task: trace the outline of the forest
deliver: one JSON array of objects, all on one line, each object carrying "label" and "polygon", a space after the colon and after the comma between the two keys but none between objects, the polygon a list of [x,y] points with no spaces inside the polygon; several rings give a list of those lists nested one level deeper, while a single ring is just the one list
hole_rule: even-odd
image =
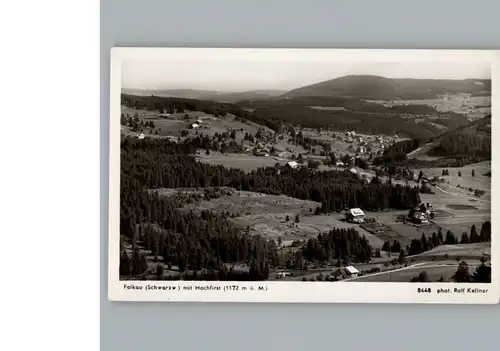
[{"label": "forest", "polygon": [[429,154],[433,156],[442,156],[455,158],[460,157],[474,157],[491,158],[491,114],[481,119],[477,120],[466,126],[443,133],[439,138],[432,138],[428,141],[438,140],[439,144]]},{"label": "forest", "polygon": [[459,155],[461,156],[484,157],[491,157],[491,136],[482,136],[475,134],[467,134],[455,133],[442,138],[438,146],[430,152],[431,155],[440,156],[455,156]]},{"label": "forest", "polygon": [[419,148],[423,143],[421,140],[415,139],[411,139],[413,140],[404,140],[397,142],[394,143],[384,150],[384,155],[389,154],[396,154],[400,153],[407,154]]},{"label": "forest", "polygon": [[272,121],[276,123],[292,124],[307,128],[320,128],[328,130],[345,131],[350,131],[354,130],[360,133],[393,135],[396,132],[402,135],[406,135],[413,138],[424,138],[433,136],[438,134],[439,130],[435,127],[431,125],[422,123],[416,124],[411,120],[401,118],[395,115],[389,117],[385,115],[359,111],[334,111],[318,110],[305,106],[295,106],[284,105],[280,106],[274,106],[257,108],[253,113],[258,121]]},{"label": "forest", "polygon": [[[367,184],[349,172],[339,171],[317,172],[312,176],[313,170],[269,167],[246,173],[238,169],[229,169],[199,162],[192,156],[200,145],[200,139],[189,139],[182,144],[160,139],[140,139],[125,137],[121,141],[120,222],[121,243],[130,242],[133,250],[130,256],[122,249],[120,273],[124,276],[136,275],[145,269],[144,258],[138,252],[136,243],[140,242],[162,259],[163,266],[176,265],[180,271],[206,269],[219,272],[224,277],[230,276],[232,280],[252,280],[267,279],[269,268],[278,265],[277,246],[273,241],[257,236],[251,236],[233,227],[226,214],[207,211],[196,213],[182,209],[183,203],[176,198],[163,197],[151,190],[160,188],[227,187],[269,194],[282,194],[302,199],[312,200],[321,203],[316,212],[342,211],[347,207],[359,207],[375,210],[390,208],[407,209],[420,203],[418,189],[399,185],[376,183]],[[317,241],[327,251],[304,249],[303,259],[338,258],[365,261],[371,252],[366,240],[349,231],[340,230],[318,237]],[[234,264],[243,262],[250,269],[239,272],[233,269]]]}]

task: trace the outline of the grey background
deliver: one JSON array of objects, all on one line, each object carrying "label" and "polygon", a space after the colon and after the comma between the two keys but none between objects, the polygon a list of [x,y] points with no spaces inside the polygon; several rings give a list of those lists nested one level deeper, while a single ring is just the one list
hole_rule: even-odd
[{"label": "grey background", "polygon": [[101,0],[101,238],[101,342],[102,350],[270,350],[320,349],[331,350],[345,347],[349,350],[367,349],[394,350],[499,350],[496,333],[500,324],[500,306],[396,305],[329,305],[251,304],[111,303],[107,301],[107,231],[109,71],[109,51],[112,46],[189,46],[212,47],[299,47],[378,48],[500,49],[500,1],[419,0],[415,1],[356,1],[228,0],[183,1],[133,0]]}]

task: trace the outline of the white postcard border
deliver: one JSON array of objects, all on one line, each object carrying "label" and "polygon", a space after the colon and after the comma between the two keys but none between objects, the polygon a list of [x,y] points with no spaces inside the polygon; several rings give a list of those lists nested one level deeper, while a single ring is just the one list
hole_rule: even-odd
[{"label": "white postcard border", "polygon": [[[197,302],[259,302],[282,303],[432,303],[455,304],[495,304],[499,302],[500,288],[500,239],[496,232],[497,226],[496,217],[500,215],[500,209],[496,202],[492,200],[492,237],[491,250],[492,284],[438,283],[322,282],[274,282],[270,281],[256,282],[182,281],[119,281],[119,275],[120,151],[120,99],[122,84],[122,62],[127,59],[142,60],[159,60],[172,58],[188,60],[199,55],[207,59],[300,61],[305,59],[321,61],[328,60],[365,62],[369,61],[388,62],[433,62],[437,61],[452,62],[474,61],[491,63],[492,95],[492,116],[500,115],[500,51],[488,50],[399,50],[345,49],[259,49],[203,48],[136,48],[116,47],[111,50],[110,69],[109,181],[108,298],[113,301],[174,301]],[[500,171],[500,167],[496,147],[500,147],[500,140],[492,139],[492,194],[500,193],[500,185],[494,181]],[[466,288],[464,293],[448,294],[437,294],[438,289],[456,289]],[[500,134],[500,126],[492,118],[492,135]],[[486,293],[467,293],[467,289],[488,289]],[[416,289],[429,289],[431,293],[420,292]]]}]

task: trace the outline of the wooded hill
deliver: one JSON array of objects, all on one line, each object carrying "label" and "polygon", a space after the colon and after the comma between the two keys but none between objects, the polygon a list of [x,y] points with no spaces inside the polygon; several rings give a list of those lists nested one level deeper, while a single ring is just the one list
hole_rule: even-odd
[{"label": "wooded hill", "polygon": [[398,98],[405,99],[423,99],[436,98],[436,94],[453,93],[471,93],[472,95],[483,96],[491,95],[491,80],[470,79],[462,80],[422,79],[392,79],[379,76],[369,75],[347,75],[289,91],[283,96],[287,97],[310,96],[349,97],[353,98],[377,100],[394,100]]},{"label": "wooded hill", "polygon": [[437,141],[438,145],[429,151],[429,155],[434,156],[478,156],[491,158],[491,148],[492,144],[491,135],[491,115],[473,122],[471,124],[446,132],[438,138],[432,138],[431,141]]},{"label": "wooded hill", "polygon": [[[475,163],[491,159],[491,115],[479,120],[474,121],[467,125],[446,132],[437,137],[421,139],[406,140],[395,143],[386,149],[383,156],[379,156],[374,160],[374,164],[391,164],[399,166],[426,167],[461,167],[471,163]],[[440,159],[429,161],[421,160],[422,156],[430,156],[443,157]]]}]

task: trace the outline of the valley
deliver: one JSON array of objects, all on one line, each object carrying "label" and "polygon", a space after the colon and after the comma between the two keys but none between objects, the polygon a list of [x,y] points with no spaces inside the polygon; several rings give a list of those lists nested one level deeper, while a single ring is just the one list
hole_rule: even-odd
[{"label": "valley", "polygon": [[[303,281],[451,281],[462,260],[473,270],[491,257],[491,98],[487,96],[488,82],[413,82],[361,76],[349,76],[288,92],[235,94],[231,97],[209,100],[193,98],[194,91],[178,92],[170,96],[124,93],[122,97],[122,198],[122,261],[144,260],[142,272],[121,271],[124,279],[143,277],[150,279],[213,279]],[[361,209],[359,222],[350,212],[354,209]],[[199,91],[197,96],[214,96]],[[345,267],[355,267],[356,273],[351,272]],[[140,198],[140,206],[131,200]]]}]

